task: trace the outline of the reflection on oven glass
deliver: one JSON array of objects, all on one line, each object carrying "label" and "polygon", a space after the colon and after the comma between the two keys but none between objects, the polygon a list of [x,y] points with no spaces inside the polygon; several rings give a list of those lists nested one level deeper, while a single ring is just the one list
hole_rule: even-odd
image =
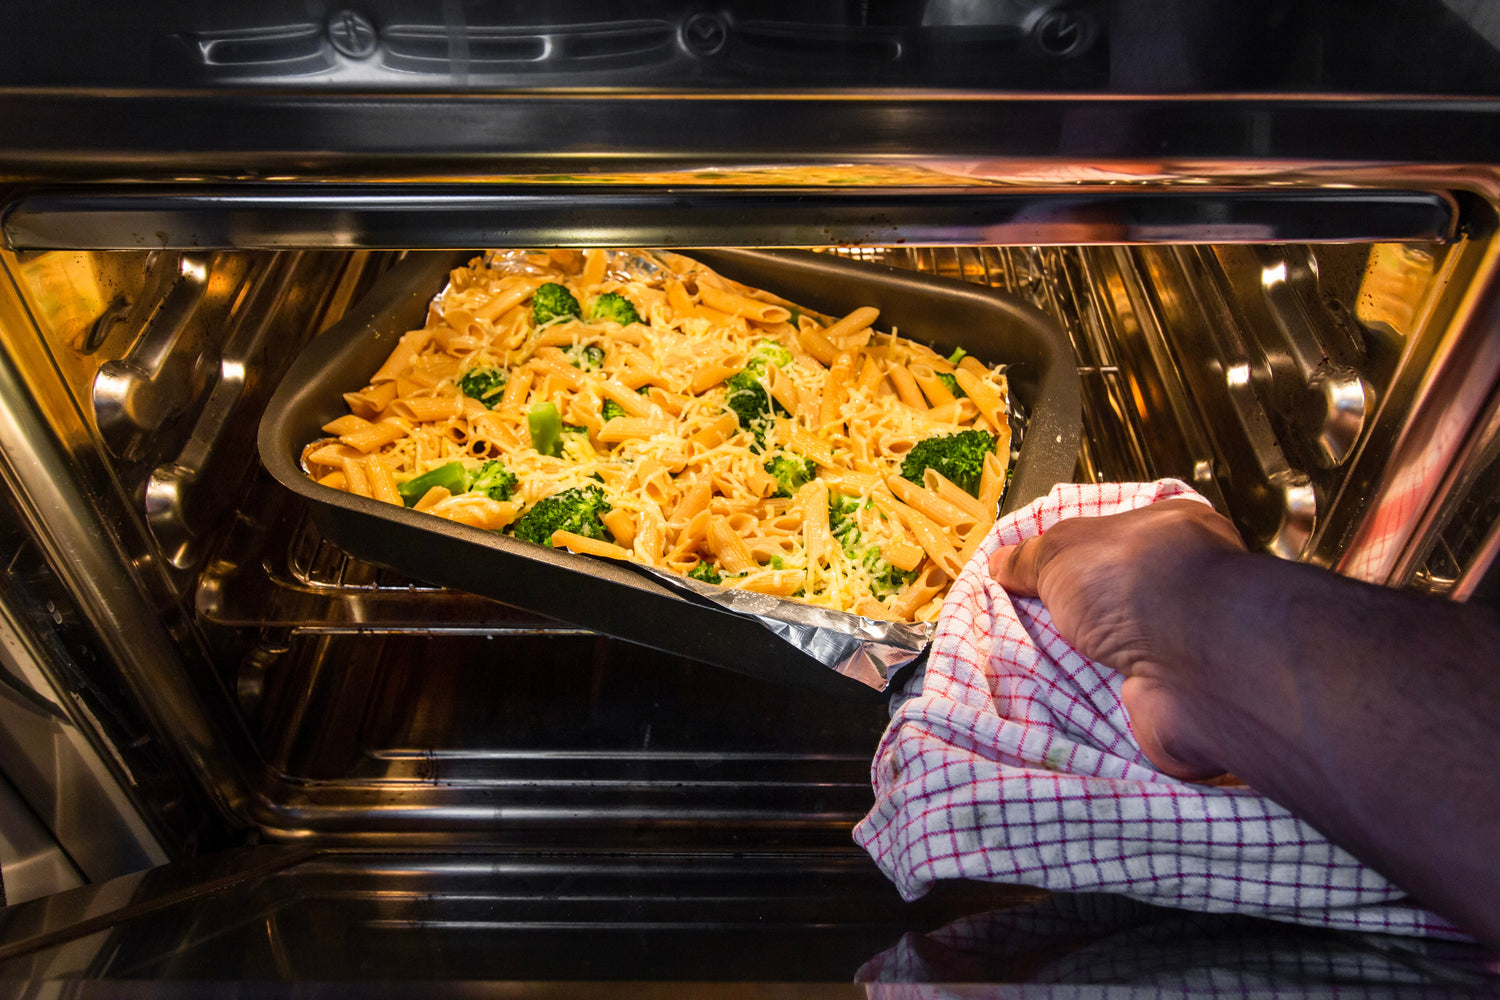
[{"label": "reflection on oven glass", "polygon": [[975,983],[1019,982],[1062,985],[1121,984],[1175,991],[1213,989],[1214,995],[1293,988],[1300,997],[1306,988],[1321,986],[1380,990],[1416,990],[1422,996],[1490,995],[1497,986],[1494,958],[1475,945],[1457,942],[1316,930],[1237,915],[1192,913],[1149,906],[1119,896],[1100,895],[1053,895],[1032,904],[965,917],[928,934],[908,933],[895,946],[871,958],[857,973],[857,981],[869,983]]}]

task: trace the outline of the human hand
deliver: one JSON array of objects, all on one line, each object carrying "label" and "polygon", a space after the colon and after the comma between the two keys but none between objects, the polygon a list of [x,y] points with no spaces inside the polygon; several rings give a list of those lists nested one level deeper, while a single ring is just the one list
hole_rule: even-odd
[{"label": "human hand", "polygon": [[1208,561],[1245,550],[1234,526],[1204,503],[1176,498],[1112,516],[1066,518],[1041,535],[993,552],[989,572],[1013,596],[1040,596],[1060,633],[1083,654],[1126,675],[1121,695],[1142,751],[1163,773],[1189,780],[1212,776],[1225,770],[1214,762],[1214,744],[1199,733],[1191,707],[1197,694],[1213,683],[1193,653],[1192,605]]}]

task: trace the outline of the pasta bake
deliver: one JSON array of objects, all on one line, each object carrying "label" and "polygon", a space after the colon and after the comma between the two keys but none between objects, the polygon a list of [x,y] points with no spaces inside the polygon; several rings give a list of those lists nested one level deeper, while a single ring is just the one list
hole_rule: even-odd
[{"label": "pasta bake", "polygon": [[749,590],[887,621],[933,621],[951,583],[995,519],[1012,455],[1006,375],[959,350],[949,356],[884,329],[873,306],[830,317],[733,281],[684,255],[643,251],[495,251],[454,271],[422,328],[406,333],[363,390],[344,395],[349,409],[302,451],[303,469],[326,486],[573,552],[630,561],[716,585]]}]

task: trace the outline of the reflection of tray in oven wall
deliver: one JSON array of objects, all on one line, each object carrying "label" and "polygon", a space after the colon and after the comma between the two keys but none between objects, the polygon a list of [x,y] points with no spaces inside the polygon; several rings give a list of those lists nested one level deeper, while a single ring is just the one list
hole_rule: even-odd
[{"label": "reflection of tray in oven wall", "polygon": [[[873,689],[824,666],[755,620],[674,590],[629,565],[554,550],[318,485],[305,476],[298,461],[304,444],[323,435],[320,427],[347,412],[341,394],[362,389],[405,331],[422,326],[432,297],[445,286],[449,272],[472,254],[422,254],[400,263],[341,321],[311,343],[284,377],[262,419],[258,444],[265,465],[280,482],[308,500],[313,516],[329,539],[355,556],[418,578],[468,591],[617,637],[769,680],[853,696],[870,695]],[[881,311],[877,326],[948,352],[959,345],[986,364],[1008,364],[1011,390],[1028,420],[1004,508],[1010,510],[1031,501],[1073,475],[1080,429],[1079,386],[1066,336],[1043,314],[1002,294],[944,279],[806,252],[725,251],[693,251],[692,255],[724,275],[827,314],[841,315],[861,305],[873,305]]]}]

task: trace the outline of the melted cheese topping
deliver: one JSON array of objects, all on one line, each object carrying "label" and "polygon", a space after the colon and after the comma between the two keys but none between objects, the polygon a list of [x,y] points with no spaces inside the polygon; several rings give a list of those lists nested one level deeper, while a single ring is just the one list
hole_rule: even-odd
[{"label": "melted cheese topping", "polygon": [[[320,483],[400,504],[399,485],[456,460],[471,471],[495,459],[520,480],[509,502],[464,492],[465,503],[444,502],[452,490],[435,486],[416,506],[441,516],[500,531],[538,501],[572,487],[600,486],[609,501],[621,557],[685,574],[705,562],[723,575],[723,583],[873,617],[912,621],[935,619],[957,560],[968,558],[993,521],[1010,454],[1005,375],[966,358],[958,362],[975,393],[948,403],[934,375],[954,373],[954,363],[894,333],[874,333],[861,313],[841,320],[796,309],[767,293],[728,281],[702,265],[669,253],[647,258],[662,267],[630,267],[644,251],[496,252],[455,270],[421,330],[409,332],[363,391],[346,395],[351,414],[324,427],[334,437],[310,443],[303,464]],[[978,429],[998,437],[972,510],[986,510],[987,517],[954,517],[953,487],[931,481],[897,499],[889,484],[912,445],[929,437]],[[588,318],[598,296],[615,292],[633,303],[641,323],[565,318],[537,325],[531,298],[543,281],[565,285]],[[748,369],[780,411],[751,429],[728,417],[726,379]],[[543,455],[533,448],[527,414],[546,402],[581,432],[563,432],[560,456]],[[816,477],[791,496],[779,496],[767,462],[783,454],[816,462]],[[465,373],[491,366],[509,376],[503,396],[469,399],[458,386]],[[853,516],[840,541],[830,533],[830,503]],[[627,415],[606,422],[602,409],[612,396]],[[602,348],[603,362],[592,368],[582,356],[584,347]]]}]

